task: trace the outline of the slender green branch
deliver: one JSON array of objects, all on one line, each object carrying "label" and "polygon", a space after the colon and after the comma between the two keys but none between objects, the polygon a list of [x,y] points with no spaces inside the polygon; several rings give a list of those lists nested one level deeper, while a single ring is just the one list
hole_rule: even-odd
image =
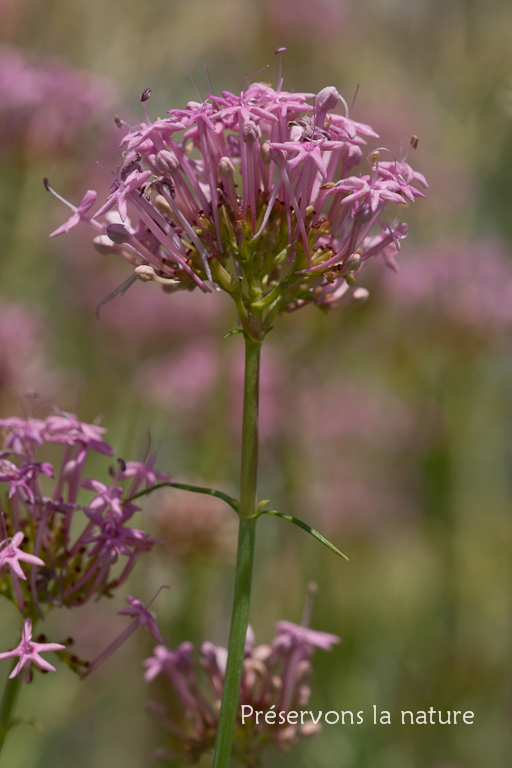
[{"label": "slender green branch", "polygon": [[171,487],[197,493],[209,495],[223,500],[238,513],[239,509],[239,504],[238,500],[221,491],[215,489],[192,485],[174,482],[163,482],[143,490],[123,501],[130,502],[138,498],[148,494],[155,490],[164,487]]},{"label": "slender green branch", "polygon": [[2,749],[7,735],[13,723],[12,717],[21,684],[20,678],[18,676],[11,679],[7,679],[1,704],[0,713],[0,752]]},{"label": "slender green branch", "polygon": [[[241,473],[241,487],[239,512],[240,520],[236,572],[230,635],[222,701],[213,764],[213,768],[226,768],[230,765],[233,737],[239,700],[239,693],[248,623],[255,538],[256,512],[256,497],[258,453],[259,372],[261,341],[245,334],[245,370]],[[248,319],[257,325],[259,318],[253,316]],[[264,337],[262,331],[257,338]]]}]

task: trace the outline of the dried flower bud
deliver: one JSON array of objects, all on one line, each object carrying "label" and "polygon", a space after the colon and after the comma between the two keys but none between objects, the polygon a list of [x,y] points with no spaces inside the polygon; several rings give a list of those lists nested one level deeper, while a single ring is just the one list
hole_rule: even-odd
[{"label": "dried flower bud", "polygon": [[115,243],[120,245],[131,241],[132,235],[124,225],[118,223],[114,223],[107,227],[107,234],[110,239]]}]

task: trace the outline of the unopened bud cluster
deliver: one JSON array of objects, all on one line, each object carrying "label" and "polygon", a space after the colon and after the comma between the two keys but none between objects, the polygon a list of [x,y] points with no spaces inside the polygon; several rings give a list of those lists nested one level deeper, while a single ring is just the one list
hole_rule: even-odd
[{"label": "unopened bud cluster", "polygon": [[[322,727],[308,718],[288,718],[287,714],[301,709],[308,704],[311,693],[311,658],[316,647],[329,651],[340,640],[337,636],[281,620],[276,626],[276,635],[271,644],[254,646],[251,629],[247,638],[243,666],[233,754],[249,765],[256,764],[256,759],[266,747],[274,745],[278,750],[285,750],[301,739],[311,737]],[[180,755],[193,761],[212,749],[218,724],[220,706],[223,690],[227,651],[208,642],[202,644],[199,651],[199,663],[203,671],[202,676],[195,661],[193,644],[185,642],[172,651],[162,644],[154,649],[154,656],[145,661],[146,670],[145,677],[148,683],[161,675],[168,683],[172,697],[179,704],[180,716],[172,715],[173,709],[152,701],[147,706],[149,711],[158,717],[169,733],[170,747],[159,749],[157,757],[166,759]],[[206,686],[200,682],[205,673],[207,680]],[[259,717],[249,717],[257,711]]]}]

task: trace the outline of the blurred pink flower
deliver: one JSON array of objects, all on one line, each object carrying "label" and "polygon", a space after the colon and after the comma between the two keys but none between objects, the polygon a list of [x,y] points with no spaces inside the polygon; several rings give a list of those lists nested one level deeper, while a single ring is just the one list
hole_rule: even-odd
[{"label": "blurred pink flower", "polygon": [[34,390],[47,397],[55,397],[62,383],[62,377],[54,369],[50,372],[45,360],[46,349],[49,339],[49,332],[42,312],[36,307],[20,302],[0,300],[0,392],[23,393],[27,390]]},{"label": "blurred pink flower", "polygon": [[[230,416],[230,426],[236,434],[240,432],[243,406],[243,386],[244,368],[243,361],[234,349],[219,347],[216,340],[204,337],[190,341],[186,348],[178,350],[163,357],[150,359],[140,367],[135,379],[135,387],[142,396],[150,399],[160,407],[173,413],[179,418],[187,417],[202,423],[211,411],[211,400],[218,389],[227,392]],[[279,431],[283,416],[279,400],[279,387],[282,375],[281,368],[273,357],[269,344],[262,358],[260,384],[260,437],[264,440],[274,437]],[[220,343],[225,345],[230,343],[225,340]]]},{"label": "blurred pink flower", "polygon": [[376,381],[349,379],[332,379],[325,383],[317,381],[311,372],[299,381],[299,393],[291,421],[299,465],[303,467],[300,502],[301,508],[300,516],[312,523],[312,511],[323,522],[317,526],[328,535],[342,530],[358,534],[372,530],[380,530],[380,523],[388,525],[391,520],[411,513],[411,480],[403,466],[403,456],[413,448],[418,449],[418,438],[415,412],[405,400]]},{"label": "blurred pink flower", "polygon": [[195,343],[191,343],[186,347],[161,359],[153,359],[141,367],[136,377],[136,386],[139,391],[165,409],[173,408],[190,412],[198,410],[202,411],[201,405],[207,403],[218,376],[221,362],[214,346],[201,338]]},{"label": "blurred pink flower", "polygon": [[406,311],[417,310],[422,313],[423,323],[428,312],[436,328],[447,330],[447,324],[455,327],[472,329],[481,334],[504,327],[508,328],[512,323],[512,252],[505,242],[492,239],[480,241],[445,240],[408,254],[407,258],[401,263],[399,273],[391,279],[384,275],[380,275],[387,296],[393,304],[403,307]]},{"label": "blurred pink flower", "polygon": [[46,156],[71,151],[87,125],[96,117],[115,107],[116,99],[113,89],[107,81],[96,75],[80,71],[63,62],[30,56],[23,51],[13,48],[5,48],[0,51],[0,135],[2,152],[18,152],[23,156]]},{"label": "blurred pink flower", "polygon": [[327,41],[333,38],[339,38],[348,27],[352,13],[351,3],[344,0],[317,0],[313,2],[309,0],[270,0],[266,5],[268,23],[276,35],[286,34],[298,37],[315,35],[317,41]]}]

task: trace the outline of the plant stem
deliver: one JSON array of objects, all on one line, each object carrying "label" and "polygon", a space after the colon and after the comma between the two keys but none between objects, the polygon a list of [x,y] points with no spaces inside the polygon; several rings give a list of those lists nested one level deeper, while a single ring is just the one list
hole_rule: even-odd
[{"label": "plant stem", "polygon": [[1,704],[0,713],[0,751],[1,751],[8,733],[12,724],[12,716],[21,683],[19,676],[12,679],[7,679]]},{"label": "plant stem", "polygon": [[245,368],[242,440],[240,507],[239,534],[232,617],[222,701],[213,764],[213,768],[228,768],[230,762],[234,730],[239,699],[239,694],[248,622],[255,537],[258,445],[259,372],[261,341],[245,334]]}]

